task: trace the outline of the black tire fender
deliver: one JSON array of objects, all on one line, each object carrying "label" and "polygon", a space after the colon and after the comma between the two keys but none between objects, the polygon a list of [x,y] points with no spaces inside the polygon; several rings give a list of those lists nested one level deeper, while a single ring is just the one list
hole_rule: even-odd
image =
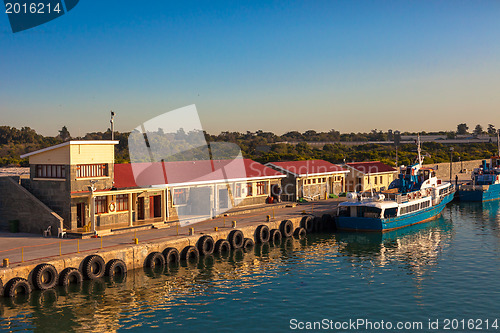
[{"label": "black tire fender", "polygon": [[144,266],[148,268],[153,268],[164,267],[165,265],[165,259],[162,253],[158,252],[152,252],[146,257]]},{"label": "black tire fender", "polygon": [[172,247],[168,247],[163,251],[163,255],[165,259],[166,264],[179,264],[180,260],[180,254],[178,250],[176,248]]},{"label": "black tire fender", "polygon": [[312,233],[314,228],[313,219],[313,217],[309,216],[304,216],[301,220],[300,225],[305,229],[307,233]]},{"label": "black tire fender", "polygon": [[283,237],[286,238],[292,237],[294,229],[293,230],[293,225],[292,221],[288,220],[283,220],[280,225],[280,231]]},{"label": "black tire fender", "polygon": [[75,268],[69,267],[67,268],[66,268],[62,271],[61,272],[59,276],[59,285],[62,286],[68,286],[68,285],[73,283],[77,284],[81,284],[83,280],[83,276],[81,272],[77,269]]},{"label": "black tire fender", "polygon": [[126,265],[124,261],[119,259],[112,259],[107,263],[105,272],[106,276],[111,277],[119,276],[123,276],[127,274],[127,269]]},{"label": "black tire fender", "polygon": [[193,263],[197,263],[199,260],[199,253],[197,248],[193,246],[186,246],[181,252],[181,260]]},{"label": "black tire fender", "polygon": [[245,238],[243,244],[242,248],[246,251],[252,249],[255,245],[254,241],[250,238]]},{"label": "black tire fender", "polygon": [[7,297],[11,297],[11,298],[16,296],[19,294],[23,294],[27,295],[31,293],[31,287],[29,283],[26,279],[18,277],[16,277],[8,281],[4,288],[4,296]]},{"label": "black tire fender", "polygon": [[215,253],[220,255],[225,253],[229,253],[231,249],[231,245],[230,244],[227,240],[223,239],[220,239],[216,242],[215,247]]},{"label": "black tire fender", "polygon": [[300,239],[301,239],[305,238],[307,233],[306,234],[306,229],[303,228],[303,227],[299,227],[295,229],[294,233],[294,237]]},{"label": "black tire fender", "polygon": [[105,261],[101,256],[97,255],[89,255],[83,260],[81,269],[83,275],[85,279],[91,280],[103,277],[105,273]]},{"label": "black tire fender", "polygon": [[202,235],[204,236],[200,237],[197,243],[197,247],[200,255],[204,255],[203,256],[212,254],[214,250],[215,243],[213,239],[210,235]]},{"label": "black tire fender", "polygon": [[276,229],[272,229],[270,232],[271,238],[270,236],[270,241],[271,241],[273,245],[277,245],[281,244],[282,239],[282,235],[280,231],[281,230]]},{"label": "black tire fender", "polygon": [[269,227],[266,225],[260,225],[256,228],[255,235],[255,242],[258,243],[263,243],[268,242],[270,238],[270,234]]},{"label": "black tire fender", "polygon": [[39,290],[45,290],[53,288],[57,284],[58,276],[57,271],[53,265],[47,264],[39,264],[33,269],[32,278],[32,283],[35,288]]},{"label": "black tire fender", "polygon": [[229,233],[227,240],[230,244],[233,249],[240,248],[243,246],[244,238],[243,232],[240,230],[234,230]]}]

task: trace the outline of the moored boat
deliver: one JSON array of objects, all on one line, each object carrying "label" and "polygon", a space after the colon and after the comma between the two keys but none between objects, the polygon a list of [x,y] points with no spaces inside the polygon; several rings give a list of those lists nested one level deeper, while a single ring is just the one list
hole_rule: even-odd
[{"label": "moored boat", "polygon": [[388,190],[378,192],[368,191],[361,193],[348,193],[348,201],[340,203],[337,209],[336,225],[339,230],[369,231],[389,231],[428,221],[438,216],[444,208],[453,198],[455,191],[454,186],[449,182],[444,182],[438,179],[433,168],[422,168],[423,157],[421,156],[420,139],[417,140],[418,154],[416,163],[403,169],[398,178],[391,183]]},{"label": "moored boat", "polygon": [[460,201],[491,201],[500,199],[500,156],[495,156],[491,158],[490,163],[484,160],[481,166],[475,169],[472,175],[472,180],[465,184],[460,185],[458,189],[458,196]]}]

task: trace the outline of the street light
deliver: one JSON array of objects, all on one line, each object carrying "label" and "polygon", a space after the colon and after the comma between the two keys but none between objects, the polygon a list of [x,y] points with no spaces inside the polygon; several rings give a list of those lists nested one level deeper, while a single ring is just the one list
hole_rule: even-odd
[{"label": "street light", "polygon": [[94,192],[96,191],[96,187],[95,184],[99,181],[97,180],[91,180],[90,183],[89,189],[91,193],[91,220],[92,230],[95,236],[96,233],[95,216],[95,201]]},{"label": "street light", "polygon": [[450,184],[452,181],[452,154],[454,150],[454,148],[452,147],[450,147]]}]

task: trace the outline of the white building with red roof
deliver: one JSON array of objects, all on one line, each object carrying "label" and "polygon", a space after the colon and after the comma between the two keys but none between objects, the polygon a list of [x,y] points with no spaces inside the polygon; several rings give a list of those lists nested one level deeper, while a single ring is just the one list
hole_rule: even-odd
[{"label": "white building with red roof", "polygon": [[284,173],[288,176],[282,180],[282,196],[283,200],[287,200],[294,201],[303,198],[307,200],[313,200],[324,199],[332,195],[337,195],[345,191],[345,180],[346,174],[350,172],[343,167],[323,160],[307,160],[303,161],[270,162],[265,165]]},{"label": "white building with red roof", "polygon": [[114,164],[114,146],[119,141],[69,141],[62,144],[33,152],[22,156],[29,157],[30,167],[30,179],[25,182],[28,190],[63,220],[62,227],[67,231],[81,233],[139,226],[150,224],[157,225],[182,220],[203,220],[220,214],[233,207],[267,203],[273,192],[279,192],[281,180],[287,175],[249,159],[180,161],[146,163]]},{"label": "white building with red roof", "polygon": [[346,178],[347,192],[358,192],[369,191],[372,189],[375,191],[387,189],[392,181],[397,178],[397,170],[390,166],[379,161],[370,161],[366,162],[360,162],[346,163],[345,166],[350,172]]}]

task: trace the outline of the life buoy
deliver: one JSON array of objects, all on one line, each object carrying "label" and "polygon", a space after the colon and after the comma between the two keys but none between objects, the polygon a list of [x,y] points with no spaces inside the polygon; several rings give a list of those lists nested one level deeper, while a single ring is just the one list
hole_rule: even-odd
[{"label": "life buoy", "polygon": [[113,202],[112,201],[109,205],[109,207],[108,207],[110,212],[115,212],[116,208],[116,204]]},{"label": "life buoy", "polygon": [[419,198],[421,198],[421,194],[419,191],[417,194],[418,199]]}]

